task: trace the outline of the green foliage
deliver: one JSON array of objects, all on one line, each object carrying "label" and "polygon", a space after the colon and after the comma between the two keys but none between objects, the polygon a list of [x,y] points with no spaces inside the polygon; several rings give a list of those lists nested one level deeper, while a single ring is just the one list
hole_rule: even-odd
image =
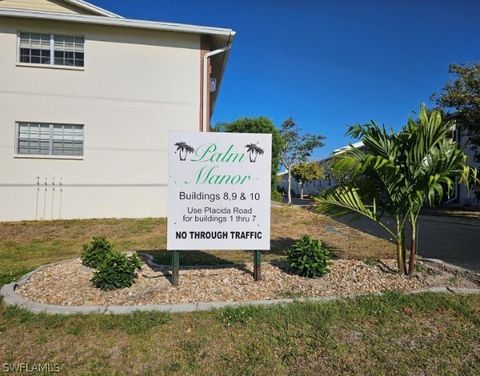
[{"label": "green foliage", "polygon": [[293,166],[291,169],[291,174],[301,185],[301,193],[300,197],[303,199],[304,184],[305,184],[317,179],[321,179],[325,177],[325,171],[323,166],[318,162],[305,162]]},{"label": "green foliage", "polygon": [[271,194],[271,200],[277,202],[282,202],[282,194],[276,189],[272,189]]},{"label": "green foliage", "polygon": [[295,242],[287,252],[288,260],[293,271],[299,274],[299,275],[312,278],[322,276],[329,272],[329,268],[331,257],[330,251],[318,240],[314,239],[308,235],[304,235],[301,239]]},{"label": "green foliage", "polygon": [[294,178],[298,181],[303,183],[307,183],[317,179],[321,179],[325,176],[325,172],[323,166],[318,162],[305,162],[293,166],[291,169],[291,173]]},{"label": "green foliage", "polygon": [[[474,159],[480,163],[480,63],[468,65],[461,65],[451,64],[448,72],[454,76],[453,80],[446,83],[439,95],[434,95],[433,98],[438,106],[446,111],[454,111],[450,116],[457,121],[461,132],[463,129],[468,130],[469,144],[474,151]],[[477,199],[480,199],[480,190],[476,189],[476,193]]]},{"label": "green foliage", "polygon": [[108,258],[112,255],[113,251],[113,247],[111,243],[104,237],[93,237],[92,241],[83,245],[83,253],[81,256],[82,264],[89,267],[94,268],[98,267]]},{"label": "green foliage", "polygon": [[[316,199],[318,211],[328,214],[341,215],[352,212],[360,216],[366,216],[379,224],[396,239],[399,271],[407,272],[405,261],[406,253],[405,234],[407,222],[411,227],[412,238],[408,272],[413,273],[414,266],[418,218],[422,207],[425,203],[434,206],[452,193],[456,179],[468,185],[476,175],[476,171],[467,165],[467,157],[451,137],[456,124],[452,121],[444,121],[439,111],[430,112],[421,105],[418,120],[409,119],[406,125],[398,132],[388,131],[374,122],[364,125],[356,125],[350,128],[348,134],[355,138],[361,138],[366,150],[352,148],[336,158],[334,168],[338,173],[349,177],[340,185]],[[387,214],[386,219],[394,217],[397,228],[393,231],[383,219],[383,214]]]},{"label": "green foliage", "polygon": [[306,162],[316,148],[324,146],[323,141],[326,137],[319,135],[315,135],[306,133],[302,134],[301,130],[292,118],[289,118],[282,123],[280,131],[281,136],[283,140],[283,146],[281,152],[281,162],[285,168],[290,169],[293,165]]},{"label": "green foliage", "polygon": [[276,186],[277,173],[280,166],[280,153],[282,149],[282,138],[279,131],[271,120],[266,117],[261,116],[256,118],[241,118],[229,123],[219,123],[212,131],[219,132],[242,133],[249,133],[272,134],[272,154],[271,177],[272,188]]},{"label": "green foliage", "polygon": [[103,290],[110,290],[129,287],[133,284],[136,277],[137,276],[136,271],[140,269],[142,265],[140,258],[135,254],[129,257],[119,252],[112,252],[102,264],[98,266],[92,278],[92,281],[95,286]]},{"label": "green foliage", "polygon": [[291,171],[294,165],[307,162],[308,159],[316,148],[324,146],[323,141],[325,137],[318,135],[314,135],[306,133],[302,134],[299,127],[292,118],[289,118],[282,123],[280,132],[283,142],[280,157],[281,163],[286,169],[288,173],[288,187],[287,192],[289,205],[291,202]]},{"label": "green foliage", "polygon": [[[440,95],[434,95],[433,98],[439,106],[445,110],[452,110],[456,111],[453,115],[461,127],[465,127],[471,132],[470,137],[470,142],[477,147],[480,146],[480,62],[469,65],[461,65],[451,64],[448,72],[454,76],[453,80],[445,84]],[[476,157],[480,162],[480,153],[477,152]]]}]

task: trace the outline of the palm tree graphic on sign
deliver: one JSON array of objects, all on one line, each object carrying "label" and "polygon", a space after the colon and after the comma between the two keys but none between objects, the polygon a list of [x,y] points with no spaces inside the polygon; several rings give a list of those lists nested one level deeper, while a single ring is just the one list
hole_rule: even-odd
[{"label": "palm tree graphic on sign", "polygon": [[195,149],[193,147],[182,141],[183,142],[178,142],[174,144],[177,147],[176,152],[179,152],[179,157],[180,161],[185,161],[188,154],[193,153]]},{"label": "palm tree graphic on sign", "polygon": [[250,162],[255,163],[258,155],[262,155],[264,154],[264,150],[258,146],[258,144],[251,143],[245,146],[247,149],[247,154],[248,152]]}]

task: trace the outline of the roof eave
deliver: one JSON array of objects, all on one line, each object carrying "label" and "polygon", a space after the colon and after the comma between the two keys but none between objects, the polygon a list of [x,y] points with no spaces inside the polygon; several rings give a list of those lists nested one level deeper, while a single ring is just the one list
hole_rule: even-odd
[{"label": "roof eave", "polygon": [[35,11],[27,11],[8,8],[0,9],[0,16],[9,17],[24,18],[65,22],[69,22],[118,27],[155,30],[164,31],[179,32],[217,36],[224,37],[228,39],[233,31],[230,29],[193,25],[140,20],[131,19],[84,15]]}]

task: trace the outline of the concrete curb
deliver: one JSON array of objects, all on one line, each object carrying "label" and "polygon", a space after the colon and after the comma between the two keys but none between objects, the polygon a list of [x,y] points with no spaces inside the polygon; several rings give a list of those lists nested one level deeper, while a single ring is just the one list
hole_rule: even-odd
[{"label": "concrete curb", "polygon": [[426,258],[419,256],[418,259],[423,262],[433,264],[439,267],[448,272],[452,273],[456,273],[460,274],[466,278],[477,284],[480,284],[480,274],[472,270],[452,264],[439,259],[431,258]]},{"label": "concrete curb", "polygon": [[[153,311],[175,313],[183,313],[214,310],[229,307],[254,306],[263,306],[289,304],[297,302],[301,303],[310,302],[325,302],[337,300],[341,300],[364,296],[370,294],[360,294],[349,296],[333,296],[302,298],[292,298],[268,300],[236,302],[235,301],[223,302],[209,302],[166,304],[156,304],[136,306],[113,306],[106,305],[84,306],[68,306],[45,304],[27,300],[21,295],[16,292],[17,287],[24,285],[32,275],[50,265],[58,264],[57,263],[46,265],[24,275],[18,282],[14,282],[3,286],[0,291],[4,303],[8,306],[14,306],[22,308],[34,313],[60,314],[64,315],[81,314],[129,314],[135,312]],[[406,294],[419,294],[429,292],[433,293],[456,294],[480,294],[480,288],[458,288],[443,286],[440,286],[406,292]],[[426,261],[441,264],[449,268],[455,269],[462,272],[467,270],[451,265],[440,260],[432,259],[423,259]],[[374,295],[383,296],[384,292],[379,292]]]}]

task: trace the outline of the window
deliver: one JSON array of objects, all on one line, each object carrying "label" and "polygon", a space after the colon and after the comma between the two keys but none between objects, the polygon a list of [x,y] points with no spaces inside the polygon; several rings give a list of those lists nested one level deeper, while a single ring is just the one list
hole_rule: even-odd
[{"label": "window", "polygon": [[30,34],[20,33],[20,62],[24,63],[47,64],[51,64],[50,54],[51,56],[50,47],[50,35],[42,34]]},{"label": "window", "polygon": [[84,38],[82,37],[47,34],[23,33],[20,33],[20,53],[19,58],[21,63],[26,63],[52,65],[84,67]]},{"label": "window", "polygon": [[54,65],[78,66],[83,67],[84,65],[84,38],[78,37],[61,36],[55,35],[54,38]]},{"label": "window", "polygon": [[84,148],[84,130],[83,125],[61,124],[35,123],[30,123],[22,122],[17,124],[17,154],[26,155],[39,155],[62,156],[83,156]]}]

